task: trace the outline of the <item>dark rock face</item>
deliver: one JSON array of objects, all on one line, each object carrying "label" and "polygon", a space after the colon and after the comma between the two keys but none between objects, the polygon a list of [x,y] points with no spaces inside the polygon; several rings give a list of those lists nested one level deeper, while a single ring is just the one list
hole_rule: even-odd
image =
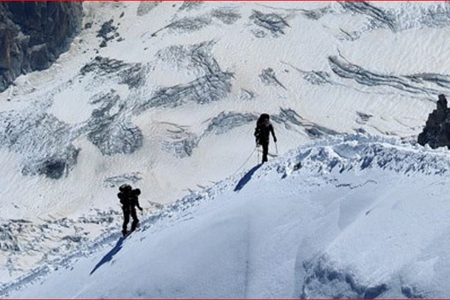
[{"label": "dark rock face", "polygon": [[67,50],[73,37],[80,31],[83,15],[82,2],[0,2],[0,92],[4,91],[13,81],[18,75],[37,70],[42,70],[47,68],[58,58],[60,54]]},{"label": "dark rock face", "polygon": [[437,103],[437,109],[432,112],[429,116],[425,127],[422,132],[418,137],[418,143],[422,145],[428,144],[432,148],[436,148],[446,146],[450,149],[450,110],[447,106],[447,100],[445,96],[441,94]]}]

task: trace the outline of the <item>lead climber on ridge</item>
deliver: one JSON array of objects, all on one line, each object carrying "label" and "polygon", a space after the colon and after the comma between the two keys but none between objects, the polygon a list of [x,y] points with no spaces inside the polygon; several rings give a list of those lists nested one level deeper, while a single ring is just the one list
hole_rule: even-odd
[{"label": "lead climber on ridge", "polygon": [[262,160],[262,164],[263,163],[268,161],[267,155],[268,156],[269,143],[270,133],[272,133],[273,139],[276,144],[277,140],[277,139],[274,132],[274,129],[270,121],[270,117],[268,114],[264,113],[262,114],[261,114],[257,121],[257,123],[254,134],[257,146],[261,145],[263,150]]}]

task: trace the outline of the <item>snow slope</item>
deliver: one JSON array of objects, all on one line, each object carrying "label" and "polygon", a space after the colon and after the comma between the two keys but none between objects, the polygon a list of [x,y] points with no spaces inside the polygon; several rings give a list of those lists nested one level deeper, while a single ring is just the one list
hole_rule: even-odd
[{"label": "snow slope", "polygon": [[257,161],[252,134],[256,118],[263,112],[271,114],[278,139],[278,149],[281,154],[306,142],[336,134],[360,132],[414,139],[421,130],[440,93],[449,94],[450,70],[446,60],[449,43],[450,6],[448,2],[177,2],[84,2],[84,29],[68,50],[50,69],[21,76],[9,89],[0,94],[0,198],[0,281],[5,284],[73,251],[81,251],[90,243],[120,228],[120,208],[116,197],[117,187],[124,182],[140,187],[146,216],[162,205],[171,203],[187,194],[245,169],[251,169]]},{"label": "snow slope", "polygon": [[[187,196],[161,211],[158,216],[145,221],[140,230],[124,240],[117,237],[100,251],[84,254],[61,265],[55,264],[50,267],[57,269],[47,277],[27,284],[28,279],[9,287],[10,297],[78,298],[181,297],[199,298],[204,297],[250,298],[281,297],[349,297],[353,298],[374,297],[449,297],[450,291],[447,278],[450,274],[450,258],[447,250],[450,233],[449,176],[450,159],[445,151],[410,146],[395,138],[383,138],[364,135],[349,135],[316,142],[291,151],[284,156],[220,182],[213,186]],[[22,286],[21,290],[13,291],[18,286]]]}]

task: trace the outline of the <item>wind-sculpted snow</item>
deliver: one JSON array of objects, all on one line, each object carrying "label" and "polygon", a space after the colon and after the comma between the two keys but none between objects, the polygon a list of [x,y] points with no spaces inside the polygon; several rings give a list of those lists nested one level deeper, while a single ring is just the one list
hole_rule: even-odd
[{"label": "wind-sculpted snow", "polygon": [[447,81],[447,76],[442,75],[439,81],[438,79],[432,80],[433,76],[414,75],[410,76],[398,76],[383,74],[379,74],[366,70],[361,67],[342,60],[335,56],[331,56],[329,59],[330,66],[334,73],[343,78],[354,80],[360,84],[368,86],[387,86],[407,92],[415,94],[434,94],[436,95],[442,93],[442,90],[426,87],[417,82],[420,79],[431,81],[441,86],[444,81],[441,79],[445,78]]},{"label": "wind-sculpted snow", "polygon": [[[262,177],[267,170],[276,167],[278,172],[285,178],[311,172],[323,175],[330,174],[358,173],[371,171],[365,174],[373,174],[378,170],[388,171],[400,178],[414,177],[420,174],[434,178],[431,182],[436,182],[438,177],[447,177],[450,169],[450,160],[447,153],[441,150],[432,150],[404,143],[396,138],[383,138],[360,135],[348,135],[328,139],[306,145],[289,153],[286,157],[264,167],[252,177],[252,181]],[[376,298],[385,295],[399,295],[405,297],[428,297],[435,295],[435,291],[425,291],[404,279],[400,279],[400,286],[392,276],[397,276],[391,273],[387,273],[378,280],[368,282],[367,279],[362,279],[351,264],[344,264],[339,260],[329,258],[326,253],[301,262],[298,267],[303,270],[299,279],[300,291],[293,297],[316,298]],[[336,183],[336,188],[347,187],[351,189],[358,189],[368,183],[367,181],[358,187]],[[369,208],[365,213],[365,216],[372,212]],[[372,182],[375,186],[379,186],[379,182]]]},{"label": "wind-sculpted snow", "polygon": [[70,126],[60,121],[53,116],[46,113],[34,112],[23,114],[19,112],[12,111],[0,113],[0,147],[4,147],[11,151],[21,154],[22,158],[21,165],[21,170],[24,175],[32,175],[43,174],[50,178],[57,179],[61,177],[75,166],[79,149],[75,148],[72,144],[72,138]]},{"label": "wind-sculpted snow", "polygon": [[370,286],[361,285],[353,275],[351,270],[340,270],[328,264],[330,263],[324,255],[313,265],[306,263],[304,267],[308,274],[305,276],[303,289],[301,298],[361,298],[367,298],[371,299],[376,298],[388,290],[388,285],[383,283],[378,285]]},{"label": "wind-sculpted snow", "polygon": [[250,17],[250,19],[254,24],[258,26],[257,29],[253,29],[252,31],[255,36],[259,38],[263,38],[269,35],[272,37],[278,37],[281,35],[285,34],[286,27],[289,27],[289,24],[280,16],[274,13],[265,14],[261,12],[255,10]]}]

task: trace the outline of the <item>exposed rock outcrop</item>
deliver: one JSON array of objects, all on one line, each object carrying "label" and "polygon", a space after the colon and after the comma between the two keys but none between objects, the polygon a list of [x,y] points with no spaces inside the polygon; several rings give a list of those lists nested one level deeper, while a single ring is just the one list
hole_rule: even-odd
[{"label": "exposed rock outcrop", "polygon": [[445,96],[441,94],[439,97],[437,104],[437,109],[432,112],[429,116],[425,127],[422,132],[418,137],[418,143],[422,145],[428,144],[432,148],[436,148],[446,146],[450,149],[450,110],[447,106],[447,100]]},{"label": "exposed rock outcrop", "polygon": [[37,70],[42,70],[47,68],[58,58],[60,54],[67,50],[73,38],[81,29],[83,13],[81,2],[0,2],[0,92],[4,91],[13,81],[18,75]]}]

